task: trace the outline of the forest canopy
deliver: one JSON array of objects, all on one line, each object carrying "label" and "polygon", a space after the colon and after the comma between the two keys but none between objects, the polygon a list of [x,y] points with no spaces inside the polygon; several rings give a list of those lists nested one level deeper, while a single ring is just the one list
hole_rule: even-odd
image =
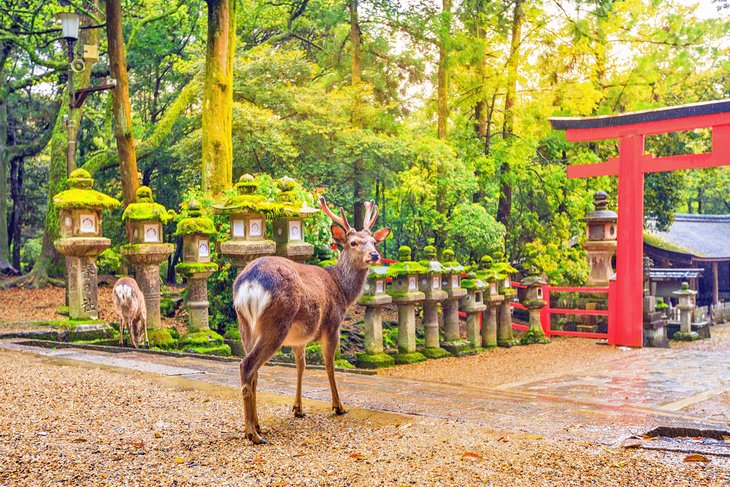
[{"label": "forest canopy", "polygon": [[[393,228],[386,255],[405,243],[417,251],[430,244],[453,247],[460,261],[474,261],[484,254],[503,249],[513,262],[536,256],[553,281],[580,283],[586,278],[586,263],[580,244],[594,192],[606,190],[615,209],[616,181],[607,177],[575,181],[566,177],[566,165],[600,161],[617,155],[617,141],[582,144],[566,143],[564,133],[550,130],[548,117],[601,115],[730,97],[730,10],[722,0],[700,8],[685,0],[407,0],[274,0],[121,0],[121,12],[114,11],[114,0],[68,0],[58,3],[35,0],[5,0],[0,8],[0,269],[33,270],[36,281],[53,280],[61,268],[52,243],[59,229],[52,196],[65,189],[68,105],[66,48],[54,15],[71,9],[83,16],[81,34],[75,50],[86,66],[74,76],[76,88],[99,86],[114,78],[118,88],[92,93],[69,117],[76,122],[76,166],[92,173],[95,188],[129,204],[139,185],[153,188],[156,202],[177,210],[193,192],[212,201],[244,173],[293,177],[361,220],[364,202],[374,198],[380,207],[379,225]],[[730,213],[730,167],[653,174],[646,176],[646,220],[661,228],[671,224],[673,212]],[[707,130],[648,137],[646,150],[659,156],[708,151],[711,142]],[[105,216],[103,229],[117,247],[126,241],[121,208]],[[84,54],[84,46],[98,46],[98,59]],[[326,225],[314,236],[326,246]],[[173,242],[174,224],[166,233]]]}]

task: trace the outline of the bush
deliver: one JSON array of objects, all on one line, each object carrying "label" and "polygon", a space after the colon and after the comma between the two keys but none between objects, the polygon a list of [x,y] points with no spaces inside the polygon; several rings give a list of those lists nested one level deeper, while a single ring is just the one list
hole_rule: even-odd
[{"label": "bush", "polygon": [[113,275],[118,274],[122,256],[115,248],[108,248],[100,254],[97,260],[98,274]]},{"label": "bush", "polygon": [[28,239],[25,244],[21,249],[21,265],[26,272],[32,269],[41,253],[42,249],[42,237],[35,237],[37,238]]}]

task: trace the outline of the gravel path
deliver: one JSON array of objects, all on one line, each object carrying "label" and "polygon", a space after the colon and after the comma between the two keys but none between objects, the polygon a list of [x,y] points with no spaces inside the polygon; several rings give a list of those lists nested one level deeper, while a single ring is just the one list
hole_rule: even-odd
[{"label": "gravel path", "polygon": [[243,438],[240,401],[235,389],[207,385],[193,381],[92,366],[3,350],[0,355],[0,485],[43,485],[53,483],[68,485],[530,485],[726,485],[730,480],[730,460],[714,457],[707,463],[684,462],[684,454],[608,448],[591,442],[576,442],[494,431],[463,423],[354,410],[345,417],[332,417],[327,404],[304,401],[309,417],[296,421],[289,412],[290,397],[259,393],[259,414],[270,446],[252,447]]}]

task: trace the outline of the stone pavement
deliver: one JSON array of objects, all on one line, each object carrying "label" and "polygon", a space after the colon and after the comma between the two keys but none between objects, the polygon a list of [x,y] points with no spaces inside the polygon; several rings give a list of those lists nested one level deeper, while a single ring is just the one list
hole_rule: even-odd
[{"label": "stone pavement", "polygon": [[[601,370],[577,370],[569,374],[541,376],[492,388],[482,388],[382,376],[336,373],[341,399],[348,406],[413,415],[435,417],[479,424],[493,430],[545,435],[614,444],[632,435],[640,434],[659,426],[727,430],[730,410],[726,393],[730,388],[730,353],[649,349],[601,366]],[[54,349],[27,346],[15,341],[0,341],[0,349],[20,350],[56,358],[185,378],[237,388],[239,380],[239,364],[187,357],[178,358],[132,351],[119,353],[90,351],[72,348]],[[260,370],[259,390],[294,396],[296,369],[282,366],[266,366]],[[325,371],[309,369],[305,372],[303,393],[306,398],[329,402],[330,393]],[[709,415],[692,414],[686,410],[702,404],[717,414]]]}]

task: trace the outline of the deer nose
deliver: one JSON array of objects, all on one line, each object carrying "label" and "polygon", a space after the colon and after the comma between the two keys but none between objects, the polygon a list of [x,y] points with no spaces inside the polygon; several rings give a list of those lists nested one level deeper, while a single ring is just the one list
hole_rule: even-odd
[{"label": "deer nose", "polygon": [[371,252],[370,256],[372,261],[375,262],[377,262],[380,258],[380,256],[378,252]]}]

